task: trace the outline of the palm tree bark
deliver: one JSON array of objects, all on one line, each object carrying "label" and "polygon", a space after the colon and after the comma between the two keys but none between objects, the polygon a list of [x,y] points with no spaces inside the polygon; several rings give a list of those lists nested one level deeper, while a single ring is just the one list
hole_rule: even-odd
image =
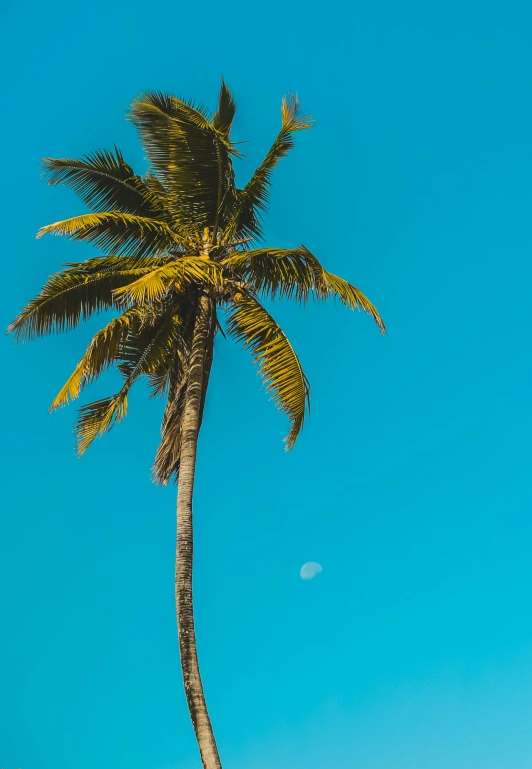
[{"label": "palm tree bark", "polygon": [[204,769],[221,769],[221,763],[206,704],[199,668],[197,653],[193,611],[192,577],[193,557],[193,530],[192,503],[198,434],[201,422],[203,394],[209,373],[214,331],[214,312],[207,296],[202,296],[199,301],[191,348],[188,380],[181,432],[181,451],[178,487],[175,586],[175,595],[179,642],[183,680],[188,705],[199,748]]}]

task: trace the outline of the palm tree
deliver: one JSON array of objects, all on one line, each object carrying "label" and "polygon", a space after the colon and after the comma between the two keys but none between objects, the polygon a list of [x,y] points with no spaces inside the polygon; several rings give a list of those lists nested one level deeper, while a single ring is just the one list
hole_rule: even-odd
[{"label": "palm tree", "polygon": [[225,333],[248,349],[276,406],[288,416],[290,427],[285,446],[291,450],[302,427],[309,398],[309,385],[292,345],[261,300],[278,296],[297,300],[337,298],[349,308],[364,308],[384,331],[384,325],[375,307],[355,286],[325,270],[305,246],[289,249],[257,247],[262,237],[261,218],[267,204],[272,170],[293,145],[294,133],[311,127],[311,120],[301,114],[297,97],[283,98],[281,128],[268,154],[242,190],[235,186],[232,159],[240,154],[230,136],[236,105],[224,81],[214,116],[204,108],[158,92],[146,92],[133,102],[129,118],[137,128],[151,168],[143,177],[135,174],[118,149],[97,151],[80,159],[47,159],[42,162],[50,185],[67,184],[93,212],[42,227],[37,237],[49,233],[95,244],[104,255],[65,265],[63,270],[49,278],[37,297],[31,301],[9,327],[19,341],[70,329],[99,311],[114,310],[119,314],[94,335],[79,363],[52,403],[51,410],[66,404],[108,367],[116,364],[124,380],[118,393],[81,407],[76,427],[78,454],[82,454],[94,439],[127,416],[129,390],[136,380],[146,378],[153,393],[166,399],[159,446],[152,471],[156,483],[178,482],[175,594],[182,673],[189,710],[205,769],[219,769],[221,764],[204,697],[197,656],[192,599],[193,526],[192,505],[197,444],[213,357],[214,340],[224,321]]}]

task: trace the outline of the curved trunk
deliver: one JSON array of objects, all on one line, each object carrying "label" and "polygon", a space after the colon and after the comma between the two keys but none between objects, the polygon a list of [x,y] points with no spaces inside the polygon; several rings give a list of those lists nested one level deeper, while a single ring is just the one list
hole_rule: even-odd
[{"label": "curved trunk", "polygon": [[193,540],[192,501],[198,436],[201,420],[203,393],[206,386],[213,341],[213,314],[208,297],[202,297],[199,301],[198,312],[195,323],[191,351],[189,375],[181,432],[181,449],[178,487],[175,586],[175,595],[182,674],[188,706],[199,747],[204,769],[221,769],[221,764],[205,700],[198,663],[193,612],[192,584]]}]

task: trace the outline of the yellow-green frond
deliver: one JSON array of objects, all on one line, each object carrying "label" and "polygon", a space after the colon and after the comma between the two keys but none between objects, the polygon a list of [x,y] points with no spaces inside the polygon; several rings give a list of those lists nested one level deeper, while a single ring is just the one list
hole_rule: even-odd
[{"label": "yellow-green frond", "polygon": [[368,313],[374,320],[384,334],[386,330],[385,325],[377,309],[367,297],[357,288],[345,280],[323,269],[317,274],[316,284],[316,290],[319,297],[326,299],[330,297],[338,297],[343,304],[351,309],[361,309]]},{"label": "yellow-green frond", "polygon": [[125,161],[121,152],[115,146],[115,151],[99,150],[80,159],[48,158],[43,159],[43,169],[48,182],[52,186],[63,184],[69,187],[92,209],[104,208],[147,217],[164,218],[165,214],[164,203],[164,195],[150,187],[142,178],[136,175],[133,170]]},{"label": "yellow-green frond", "polygon": [[178,477],[180,460],[181,438],[181,424],[184,410],[186,387],[186,380],[181,371],[171,373],[174,380],[171,386],[161,426],[161,441],[157,450],[152,470],[152,477],[155,483],[166,486],[173,476]]},{"label": "yellow-green frond", "polygon": [[172,201],[171,211],[177,221],[193,224],[198,230],[204,227],[216,229],[228,201],[232,199],[233,175],[230,157],[235,152],[225,133],[214,126],[207,111],[169,95],[155,92],[147,92],[133,102],[131,107],[130,118],[138,130],[152,168],[171,195]]},{"label": "yellow-green frond", "polygon": [[[180,461],[180,449],[181,427],[187,386],[188,358],[194,325],[194,318],[189,318],[188,328],[181,328],[179,338],[180,345],[172,345],[176,353],[172,361],[171,354],[167,355],[166,385],[168,386],[168,399],[161,427],[161,439],[152,470],[152,478],[157,484],[165,485],[173,478],[178,481]],[[200,406],[199,423],[201,424],[213,357],[213,341],[217,324],[214,304],[209,313],[209,328],[206,352],[203,361],[203,382]],[[159,372],[149,375],[152,384],[158,384]]]},{"label": "yellow-green frond", "polygon": [[215,288],[221,285],[222,277],[220,267],[216,262],[200,257],[182,257],[161,266],[131,283],[118,289],[115,293],[115,297],[120,300],[140,303],[162,297],[172,286],[178,291],[182,290],[185,285],[195,283]]},{"label": "yellow-green frond", "polygon": [[156,318],[152,327],[139,326],[135,328],[133,324],[126,338],[120,340],[120,349],[118,356],[123,363],[119,366],[125,377],[124,385],[118,393],[112,396],[87,405],[80,409],[75,432],[79,456],[85,451],[96,437],[100,436],[127,415],[128,401],[127,397],[132,385],[142,376],[158,370],[168,360],[169,354],[175,352],[179,330],[179,319],[170,306],[163,315]]},{"label": "yellow-green frond", "polygon": [[172,250],[181,250],[187,239],[186,234],[182,237],[166,223],[150,218],[114,211],[77,216],[42,227],[37,234],[38,239],[46,234],[63,235],[71,239],[90,242],[107,253],[135,256],[146,256],[156,253],[165,253]]},{"label": "yellow-green frond", "polygon": [[88,318],[92,315],[115,306],[114,290],[135,280],[147,270],[141,265],[154,263],[149,259],[138,260],[122,257],[93,258],[78,264],[69,264],[67,269],[50,277],[40,292],[22,311],[8,328],[8,333],[14,333],[17,341],[27,340],[50,333],[58,333],[66,331],[78,325],[80,321]]},{"label": "yellow-green frond", "polygon": [[251,294],[243,293],[236,296],[233,305],[228,308],[227,329],[229,334],[249,350],[258,367],[262,378],[277,407],[289,417],[291,428],[286,440],[287,449],[291,449],[303,425],[306,408],[309,404],[309,384],[296,354],[285,334],[265,308]]},{"label": "yellow-green frond", "polygon": [[262,238],[262,230],[260,220],[261,211],[266,210],[272,173],[278,162],[294,147],[294,133],[312,127],[313,123],[311,118],[301,113],[298,96],[290,95],[282,99],[281,112],[281,130],[263,161],[243,189],[236,192],[236,201],[232,215],[224,234],[229,239],[240,234],[249,235],[255,238]]},{"label": "yellow-green frond", "polygon": [[131,332],[121,345],[119,368],[127,382],[133,383],[138,377],[145,375],[151,380],[153,394],[158,394],[159,390],[151,378],[153,374],[157,378],[175,359],[175,354],[180,362],[184,343],[182,336],[182,322],[175,307],[171,305],[165,310],[161,310],[151,324],[142,324],[132,328]]},{"label": "yellow-green frond", "polygon": [[212,124],[227,139],[229,139],[230,132],[236,110],[236,105],[232,95],[224,80],[222,80],[217,110],[213,117]]},{"label": "yellow-green frond", "polygon": [[127,388],[123,388],[120,392],[114,395],[86,405],[80,409],[77,423],[75,429],[78,456],[82,455],[90,445],[94,439],[113,427],[117,423],[121,422],[127,414],[128,407]]},{"label": "yellow-green frond", "polygon": [[239,277],[255,291],[265,293],[272,298],[278,295],[282,298],[293,298],[299,301],[305,301],[310,297],[321,299],[338,298],[343,304],[351,309],[362,309],[371,315],[384,333],[385,326],[377,309],[361,291],[347,281],[325,270],[315,256],[304,245],[294,249],[257,249],[231,254],[221,263],[228,277],[232,278]]},{"label": "yellow-green frond", "polygon": [[293,298],[299,301],[306,301],[312,293],[315,287],[315,270],[307,258],[306,248],[301,247],[294,249],[274,249],[268,248],[237,252],[231,254],[221,262],[224,268],[225,274],[230,278],[240,277],[256,292],[265,293],[272,298],[279,296],[283,298]]},{"label": "yellow-green frond", "polygon": [[84,386],[92,381],[100,375],[104,369],[113,364],[120,356],[121,347],[134,326],[142,325],[143,318],[148,315],[149,311],[138,308],[132,308],[114,319],[96,334],[90,342],[84,355],[78,363],[72,374],[56,396],[50,407],[50,411],[67,404],[71,400],[76,399]]}]

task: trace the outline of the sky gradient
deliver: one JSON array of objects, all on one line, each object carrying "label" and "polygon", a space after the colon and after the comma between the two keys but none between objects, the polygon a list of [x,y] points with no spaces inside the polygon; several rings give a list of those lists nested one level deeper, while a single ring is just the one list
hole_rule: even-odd
[{"label": "sky gradient", "polygon": [[[531,391],[532,185],[532,9],[523,2],[398,3],[258,4],[103,3],[19,2],[0,10],[4,104],[2,197],[4,272],[1,318],[4,327],[63,262],[86,259],[93,249],[56,238],[34,239],[39,226],[85,211],[70,190],[48,188],[38,175],[41,157],[74,157],[116,143],[134,168],[145,170],[143,151],[125,115],[130,101],[145,88],[170,91],[214,107],[222,74],[239,104],[233,134],[248,157],[237,164],[237,182],[244,183],[277,134],[281,96],[295,90],[317,122],[275,172],[265,243],[288,247],[304,243],[331,269],[359,286],[378,305],[390,332],[383,339],[369,318],[337,306],[277,304],[275,312],[298,352],[312,387],[312,413],[292,454],[281,448],[287,425],[261,390],[248,355],[231,343],[218,340],[200,447],[195,501],[196,539],[195,592],[199,652],[206,693],[226,769],[518,769],[532,766],[532,496],[530,478]],[[48,416],[47,407],[81,355],[98,320],[66,335],[16,347],[8,337],[2,341],[2,512],[0,536],[0,767],[14,769],[199,769],[200,763],[182,691],[173,605],[175,488],[158,489],[148,480],[163,408],[140,387],[131,399],[129,418],[77,460],[73,448],[74,407]],[[82,403],[113,391],[113,374],[85,393]],[[306,561],[319,561],[324,571],[312,580],[300,580],[299,570]]]}]

